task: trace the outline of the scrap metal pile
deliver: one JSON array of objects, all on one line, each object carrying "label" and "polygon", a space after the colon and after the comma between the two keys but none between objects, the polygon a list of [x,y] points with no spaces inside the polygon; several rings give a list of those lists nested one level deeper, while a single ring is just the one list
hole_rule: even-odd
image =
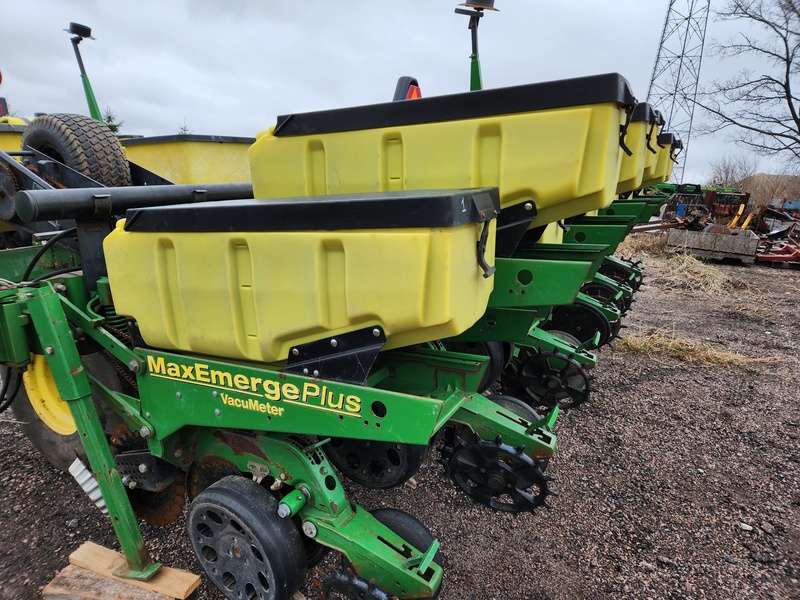
[{"label": "scrap metal pile", "polygon": [[785,211],[769,205],[762,205],[754,212],[746,212],[750,194],[727,188],[708,188],[693,184],[660,184],[642,193],[656,197],[664,197],[664,206],[659,218],[635,227],[634,232],[658,231],[669,230],[667,244],[675,251],[681,251],[712,259],[734,258],[743,262],[800,263],[800,223],[797,212]]}]

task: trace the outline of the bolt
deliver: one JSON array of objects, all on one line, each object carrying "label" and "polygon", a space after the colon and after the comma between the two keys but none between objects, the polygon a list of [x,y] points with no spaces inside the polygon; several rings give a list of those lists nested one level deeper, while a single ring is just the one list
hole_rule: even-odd
[{"label": "bolt", "polygon": [[330,344],[334,348],[338,346],[338,341],[335,339],[331,339]]},{"label": "bolt", "polygon": [[278,508],[277,514],[281,519],[291,516],[291,510],[287,504],[281,503]]},{"label": "bolt", "polygon": [[151,434],[149,427],[143,425],[139,431],[141,437],[144,438],[148,438]]},{"label": "bolt", "polygon": [[135,489],[137,486],[137,482],[135,481],[130,481],[128,485],[128,488],[131,489]]},{"label": "bolt", "polygon": [[215,409],[215,411],[214,411],[216,416],[220,416],[221,414],[221,413],[220,409]]},{"label": "bolt", "polygon": [[146,418],[150,419],[151,418],[151,414],[150,412],[146,412],[146,415],[145,413]]},{"label": "bolt", "polygon": [[298,356],[299,354],[299,349],[295,348],[293,348],[291,352],[293,356]]},{"label": "bolt", "polygon": [[176,458],[180,458],[182,455],[182,449],[176,449],[174,452],[174,457]]},{"label": "bolt", "polygon": [[307,368],[304,368],[303,370],[303,374],[306,375],[308,375],[309,371]]},{"label": "bolt", "polygon": [[179,390],[177,393],[176,391],[176,398],[180,399],[181,397],[182,399],[182,394]]},{"label": "bolt", "polygon": [[50,355],[54,354],[54,349],[52,346],[49,346],[45,347],[45,353],[49,355]]},{"label": "bolt", "polygon": [[376,328],[374,329],[373,329],[372,333],[374,337],[380,337],[381,333],[380,329]]},{"label": "bolt", "polygon": [[131,481],[129,476],[126,475],[122,477],[122,481],[123,485],[128,486],[128,485],[130,482]]},{"label": "bolt", "polygon": [[314,369],[313,374],[314,377],[318,377],[319,375],[319,371]]},{"label": "bolt", "polygon": [[304,521],[302,527],[302,529],[305,535],[311,538],[315,538],[318,533],[317,527],[312,523],[308,521]]},{"label": "bolt", "polygon": [[531,211],[533,208],[533,204],[529,202],[525,203],[524,207],[526,211]]},{"label": "bolt", "polygon": [[280,479],[285,481],[286,480],[288,479],[287,475],[285,472],[281,472],[279,476]]},{"label": "bolt", "polygon": [[66,287],[65,285],[61,283],[58,283],[54,285],[54,289],[59,292],[63,292],[66,291]]},{"label": "bolt", "polygon": [[138,469],[140,473],[147,473],[148,469],[147,465],[143,463],[142,463],[138,465]]},{"label": "bolt", "polygon": [[129,370],[133,372],[134,373],[138,373],[140,370],[140,366],[137,360],[133,359],[131,359],[128,364]]},{"label": "bolt", "polygon": [[212,397],[214,398],[218,398],[219,397],[219,393],[217,391],[213,391],[212,393]]}]

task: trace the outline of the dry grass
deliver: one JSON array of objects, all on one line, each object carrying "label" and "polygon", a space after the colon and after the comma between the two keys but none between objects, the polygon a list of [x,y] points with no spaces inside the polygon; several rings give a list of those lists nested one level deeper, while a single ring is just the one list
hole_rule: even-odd
[{"label": "dry grass", "polygon": [[714,365],[749,367],[754,367],[761,364],[773,364],[786,361],[781,357],[760,357],[756,358],[728,352],[714,348],[707,344],[684,337],[677,337],[674,331],[670,332],[662,329],[627,336],[615,344],[615,349],[619,351],[630,352],[650,357],[661,356],[667,356],[687,362]]},{"label": "dry grass", "polygon": [[615,253],[617,256],[629,258],[652,257],[667,257],[666,241],[667,237],[665,233],[642,233],[630,233],[619,245]]},{"label": "dry grass", "polygon": [[749,288],[748,284],[741,279],[730,277],[712,264],[706,263],[689,254],[674,254],[662,259],[649,263],[647,273],[651,277],[648,281],[663,289],[677,289],[714,294],[721,294],[739,290],[745,290]]}]

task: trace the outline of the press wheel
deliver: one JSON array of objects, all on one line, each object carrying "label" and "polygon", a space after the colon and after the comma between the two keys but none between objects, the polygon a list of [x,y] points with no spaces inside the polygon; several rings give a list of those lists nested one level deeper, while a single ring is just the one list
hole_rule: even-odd
[{"label": "press wheel", "polygon": [[345,476],[362,486],[374,489],[387,489],[401,485],[417,472],[427,453],[428,446],[416,445],[391,442],[383,442],[342,438],[331,438],[330,442],[322,447],[332,464]]},{"label": "press wheel", "polygon": [[571,305],[559,306],[553,312],[547,326],[548,330],[552,329],[562,331],[577,339],[583,344],[593,339],[597,332],[601,333],[597,345],[591,344],[589,348],[595,348],[605,345],[611,340],[613,332],[611,323],[601,311],[593,305],[577,302]]},{"label": "press wheel", "polygon": [[215,586],[229,599],[289,600],[298,589],[306,573],[306,556],[301,535],[293,521],[277,517],[278,501],[266,490],[254,481],[238,476],[228,476],[215,483],[200,493],[190,505],[187,518],[187,527],[192,545],[199,562]]}]

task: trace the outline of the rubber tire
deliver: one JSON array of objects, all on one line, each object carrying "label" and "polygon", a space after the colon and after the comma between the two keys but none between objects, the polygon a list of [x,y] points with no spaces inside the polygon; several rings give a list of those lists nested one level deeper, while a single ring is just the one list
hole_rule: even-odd
[{"label": "rubber tire", "polygon": [[[382,508],[371,511],[372,516],[381,523],[403,538],[415,548],[424,553],[435,539],[426,526],[413,516],[399,509],[387,508]],[[432,561],[441,567],[444,563],[441,553],[438,549]],[[436,600],[440,596],[443,584],[429,600]]]},{"label": "rubber tire", "polygon": [[[390,489],[401,485],[416,474],[427,455],[430,446],[422,445],[340,438],[334,438],[322,448],[331,464],[350,480],[368,489]],[[382,460],[363,460],[367,453],[379,455]],[[388,463],[392,464],[394,471],[390,476],[383,468]],[[391,451],[397,456],[398,463],[388,457]],[[353,457],[358,458],[358,465],[354,462]],[[366,474],[361,473],[364,469],[368,470]]]},{"label": "rubber tire", "polygon": [[[87,463],[87,457],[77,431],[68,435],[62,435],[51,429],[41,419],[33,407],[23,384],[11,405],[11,409],[24,434],[44,458],[60,471],[67,472],[71,463],[78,457]],[[99,354],[82,356],[85,368],[113,391],[123,392],[123,387],[113,367]],[[95,397],[94,402],[101,424],[106,432],[110,433],[121,421],[118,416]]]},{"label": "rubber tire", "polygon": [[532,423],[538,421],[541,417],[537,411],[531,406],[520,399],[513,396],[501,394],[495,394],[486,397],[490,400],[494,402],[503,408]]},{"label": "rubber tire", "polygon": [[[278,501],[265,489],[253,481],[241,476],[228,476],[213,484],[199,494],[191,504],[187,517],[187,528],[192,545],[199,562],[213,583],[222,582],[226,574],[214,573],[216,559],[210,560],[203,542],[219,534],[252,539],[264,560],[266,577],[272,576],[272,594],[265,597],[271,600],[289,600],[302,584],[306,571],[306,554],[300,532],[291,519],[282,519],[277,516]],[[202,524],[209,523],[202,518],[210,511],[227,512],[240,528],[233,527],[237,534],[221,531],[223,523],[216,523],[204,528]],[[227,591],[219,588],[229,599],[240,598],[235,589]],[[257,560],[257,555],[251,550],[245,549],[244,553]],[[206,529],[213,535],[203,534]],[[213,533],[215,526],[218,534]]]},{"label": "rubber tire", "polygon": [[22,139],[22,148],[31,147],[83,174],[101,184],[110,187],[131,186],[131,178],[129,164],[122,148],[116,137],[106,124],[82,115],[70,114],[49,114],[37,118],[27,127]]}]

